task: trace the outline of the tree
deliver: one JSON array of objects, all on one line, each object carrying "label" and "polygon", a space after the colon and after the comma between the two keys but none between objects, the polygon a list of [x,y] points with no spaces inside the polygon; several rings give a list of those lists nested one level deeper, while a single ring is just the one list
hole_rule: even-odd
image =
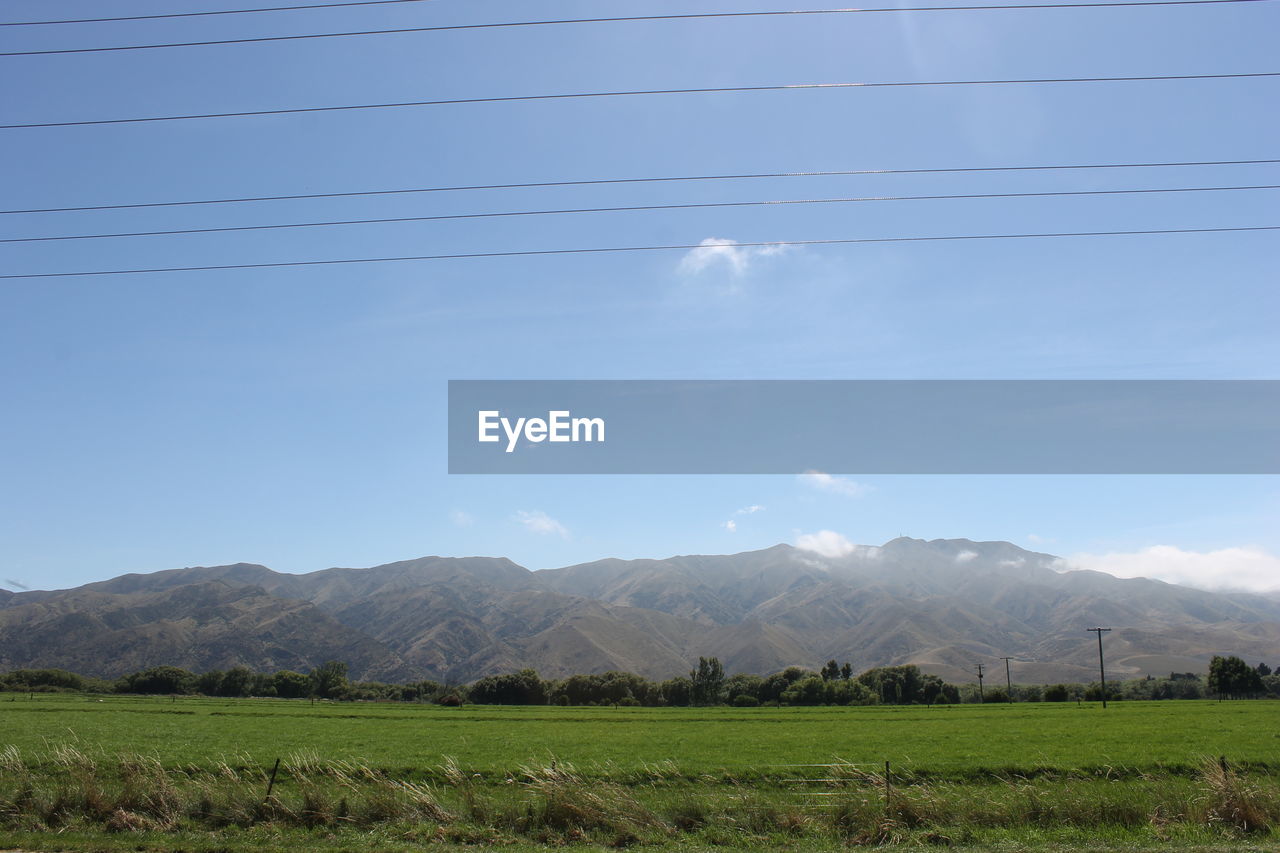
[{"label": "tree", "polygon": [[477,704],[525,705],[547,705],[548,690],[547,686],[533,669],[524,669],[517,673],[485,677],[474,683],[469,690],[470,701]]},{"label": "tree", "polygon": [[1248,666],[1241,658],[1234,656],[1215,656],[1210,663],[1208,686],[1210,693],[1216,694],[1221,698],[1238,698],[1246,696],[1255,696],[1263,692],[1264,688],[1260,674],[1254,669]]},{"label": "tree", "polygon": [[348,684],[347,677],[348,668],[346,662],[336,661],[328,661],[311,671],[312,692],[318,697],[331,699],[340,698],[344,695]]},{"label": "tree", "polygon": [[789,667],[785,670],[766,677],[760,687],[758,697],[762,702],[779,702],[783,693],[794,683],[805,678],[816,675],[816,673],[801,667]]},{"label": "tree", "polygon": [[759,676],[750,674],[740,673],[732,676],[725,681],[726,700],[731,704],[736,704],[739,697],[746,696],[756,700],[756,705],[759,701],[759,693],[765,680]]},{"label": "tree", "polygon": [[941,697],[946,686],[942,679],[938,676],[930,674],[925,674],[922,679],[922,684],[920,692],[920,700],[929,705],[934,704],[940,696]]},{"label": "tree", "polygon": [[11,689],[33,691],[37,689],[78,690],[86,690],[86,680],[80,675],[59,669],[15,670],[0,678],[0,683]]},{"label": "tree", "polygon": [[147,694],[186,694],[194,691],[196,684],[196,675],[186,670],[172,666],[158,666],[124,676],[117,684],[117,692]]},{"label": "tree", "polygon": [[683,677],[677,677],[663,682],[661,686],[661,692],[666,704],[673,706],[687,706],[691,704],[693,692],[693,684],[690,679]]},{"label": "tree", "polygon": [[271,681],[278,697],[285,698],[305,698],[311,693],[311,680],[307,675],[289,670],[280,670],[272,676]]},{"label": "tree", "polygon": [[215,696],[220,695],[220,691],[224,674],[221,670],[211,670],[204,673],[197,678],[195,688],[197,692],[205,696]]},{"label": "tree", "polygon": [[822,705],[826,698],[825,683],[820,676],[810,676],[794,683],[783,692],[781,698],[782,702],[789,705]]},{"label": "tree", "polygon": [[230,697],[240,697],[249,695],[251,685],[253,681],[254,673],[244,666],[236,666],[224,673],[218,689],[218,695]]},{"label": "tree", "polygon": [[1055,684],[1045,689],[1043,695],[1044,701],[1049,702],[1064,702],[1068,701],[1069,693],[1067,686],[1063,684]]},{"label": "tree", "polygon": [[909,704],[925,701],[923,691],[925,680],[918,667],[914,665],[873,668],[858,676],[858,680],[878,695],[883,704]]},{"label": "tree", "polygon": [[696,705],[711,705],[720,704],[725,678],[723,667],[717,657],[708,658],[700,657],[697,669],[690,672],[690,680],[692,684],[692,691],[691,702]]},{"label": "tree", "polygon": [[840,667],[834,659],[827,662],[821,669],[820,675],[823,681],[830,681],[838,679],[840,675]]}]

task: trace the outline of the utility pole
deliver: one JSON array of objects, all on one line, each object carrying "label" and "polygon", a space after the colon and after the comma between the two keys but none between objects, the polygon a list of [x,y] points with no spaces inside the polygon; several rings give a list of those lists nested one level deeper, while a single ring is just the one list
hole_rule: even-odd
[{"label": "utility pole", "polygon": [[1013,700],[1010,669],[1010,657],[1002,657],[1001,659],[1005,662],[1006,666],[1007,701],[1012,704]]},{"label": "utility pole", "polygon": [[980,703],[984,703],[985,701],[983,690],[983,664],[979,663],[977,665],[977,673],[980,699]]},{"label": "utility pole", "polygon": [[1102,695],[1102,703],[1104,710],[1107,706],[1107,700],[1104,663],[1103,656],[1102,633],[1111,631],[1111,628],[1103,627],[1085,629],[1090,632],[1096,632],[1098,639],[1098,644],[1100,675]]}]

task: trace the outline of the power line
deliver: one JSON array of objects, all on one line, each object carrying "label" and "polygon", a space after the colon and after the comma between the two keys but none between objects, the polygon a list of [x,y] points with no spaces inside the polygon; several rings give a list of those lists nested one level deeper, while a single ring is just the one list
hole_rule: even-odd
[{"label": "power line", "polygon": [[0,27],[35,26],[152,20],[214,16],[302,10],[306,10],[426,2],[428,0],[357,0],[353,2],[346,2],[226,10],[92,18],[10,22],[0,22]]},{"label": "power line", "polygon": [[1280,185],[1251,185],[1244,186],[1187,187],[1109,190],[1059,191],[902,196],[877,196],[725,202],[709,202],[488,212],[364,219],[338,220],[275,224],[196,228],[183,229],[13,238],[0,239],[0,244],[136,237],[164,236],[359,225],[478,219],[487,218],[673,210],[879,202],[946,200],[960,200],[1124,195],[1280,189]]},{"label": "power line", "polygon": [[603,185],[813,177],[918,174],[942,174],[1074,170],[1221,166],[1234,165],[1263,165],[1280,163],[1280,159],[1251,159],[1243,160],[1046,165],[977,167],[803,171],[763,173],[725,174],[541,181],[537,182],[477,185],[467,185],[265,196],[81,206],[0,210],[0,215],[90,211],[259,202],[446,192]]},{"label": "power line", "polygon": [[[708,247],[702,244],[662,245],[497,251],[409,256],[381,257],[193,266],[0,275],[0,280],[100,276],[155,273],[251,269],[361,264],[370,263],[591,254],[699,249]],[[1201,228],[1037,233],[857,238],[743,242],[714,245],[718,250],[738,248],[932,242],[1116,236],[1161,235],[1280,231],[1280,225]]]},{"label": "power line", "polygon": [[1244,73],[1006,79],[811,83],[747,86],[609,91],[448,99],[314,107],[109,119],[11,124],[0,125],[0,130],[104,125],[345,111],[490,103],[521,102],[641,96],[762,92],[796,90],[1039,84],[1061,84],[1269,78],[1280,76],[1280,72],[1246,72]]},{"label": "power line", "polygon": [[[324,33],[128,45],[7,52],[0,56],[25,56],[71,54],[177,48],[380,35],[547,26],[683,20],[855,14],[999,11],[1022,10],[1075,9],[1193,6],[1271,2],[1271,0],[1137,0],[1131,2],[1050,3],[1042,4],[891,7],[867,8],[846,8],[707,13],[555,19],[429,26]],[[57,21],[35,23],[65,23]]]}]

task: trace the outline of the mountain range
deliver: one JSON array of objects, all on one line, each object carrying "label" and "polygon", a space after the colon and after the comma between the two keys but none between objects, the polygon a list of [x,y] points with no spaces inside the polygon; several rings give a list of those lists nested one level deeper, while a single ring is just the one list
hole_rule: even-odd
[{"label": "mountain range", "polygon": [[1062,571],[1060,558],[1004,543],[900,538],[833,557],[785,545],[736,554],[632,560],[611,559],[534,572],[502,557],[427,557],[368,568],[335,568],[293,575],[246,563],[126,575],[68,590],[0,592],[0,668],[53,667],[109,678],[165,663],[199,672],[241,665],[260,671],[307,670],[329,659],[344,660],[354,679],[463,681],[531,666],[546,678],[619,669],[658,679],[686,673],[700,656],[716,656],[732,672],[770,673],[794,664],[815,668],[831,658],[860,670],[909,662],[952,681],[972,681],[976,664],[1011,656],[1013,679],[1024,683],[1092,680],[1097,672],[1097,641],[1087,628],[1107,625],[1107,674],[1121,678],[1205,670],[1213,654],[1235,654],[1252,661],[1280,659],[1280,600],[1269,596],[1204,591],[1146,579],[1120,579],[1094,571]]}]

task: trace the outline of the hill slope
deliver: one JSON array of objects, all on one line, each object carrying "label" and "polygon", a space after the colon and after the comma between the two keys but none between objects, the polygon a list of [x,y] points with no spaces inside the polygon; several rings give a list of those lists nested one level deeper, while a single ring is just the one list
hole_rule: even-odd
[{"label": "hill slope", "polygon": [[832,559],[785,545],[732,555],[680,556],[657,560],[605,560],[535,573],[504,558],[425,557],[366,569],[334,568],[294,576],[249,563],[126,575],[71,590],[22,592],[0,596],[0,668],[55,666],[107,677],[162,663],[200,670],[243,664],[256,669],[307,669],[327,659],[347,660],[353,677],[398,680],[425,678],[458,682],[529,666],[550,677],[623,668],[656,679],[682,674],[702,655],[717,655],[729,671],[766,673],[794,664],[816,667],[833,658],[859,668],[912,662],[952,680],[968,680],[977,661],[1013,656],[1015,680],[1089,680],[1095,672],[1096,646],[1083,629],[1099,623],[1116,628],[1107,639],[1109,668],[1118,677],[1203,669],[1214,653],[1280,660],[1280,602],[1273,597],[1211,593],[1144,579],[1121,580],[1098,572],[1059,572],[1059,559],[1002,542],[898,539]]}]

